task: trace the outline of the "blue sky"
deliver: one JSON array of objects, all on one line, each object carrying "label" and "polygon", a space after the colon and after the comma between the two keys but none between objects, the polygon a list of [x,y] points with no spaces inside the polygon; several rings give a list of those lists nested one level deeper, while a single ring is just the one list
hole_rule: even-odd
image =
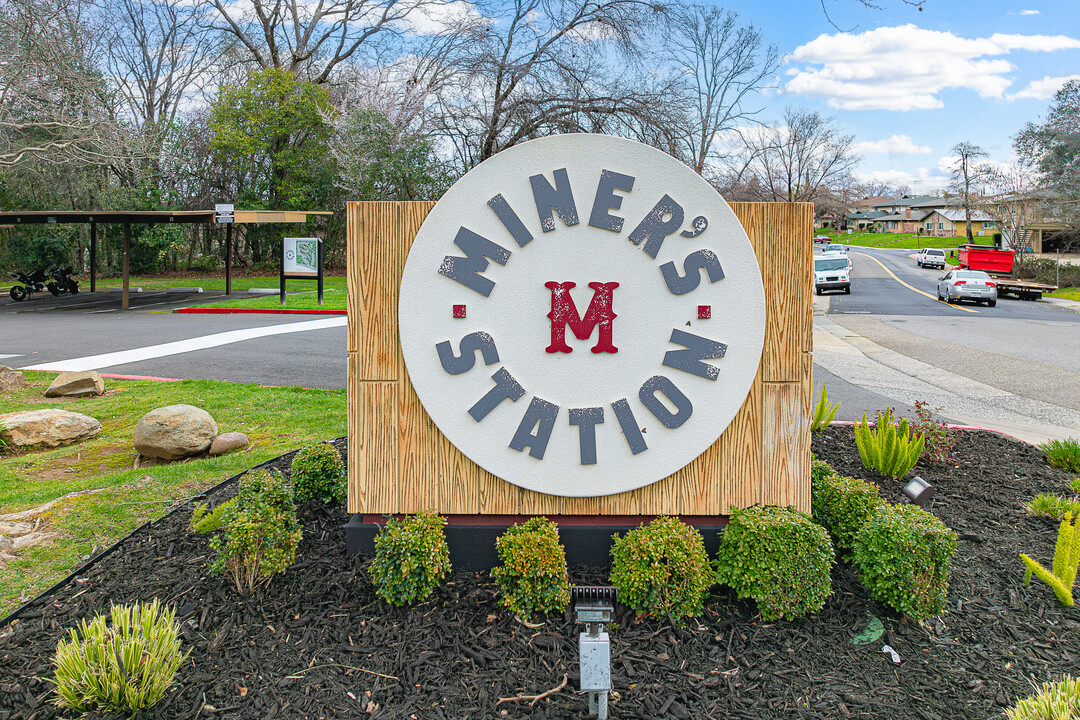
[{"label": "blue sky", "polygon": [[1054,91],[1070,76],[1080,78],[1080,7],[1075,0],[1028,0],[1002,1],[926,0],[921,10],[898,0],[875,0],[883,9],[866,8],[856,0],[823,0],[836,27],[832,26],[817,0],[731,0],[722,6],[738,13],[742,21],[755,24],[786,58],[777,75],[778,88],[764,97],[761,119],[778,120],[785,105],[808,107],[835,118],[845,131],[854,135],[863,160],[856,174],[911,186],[915,191],[932,191],[948,185],[950,148],[960,141],[974,142],[990,153],[990,160],[1004,164],[1011,158],[1011,138],[1026,123],[1044,116]]}]

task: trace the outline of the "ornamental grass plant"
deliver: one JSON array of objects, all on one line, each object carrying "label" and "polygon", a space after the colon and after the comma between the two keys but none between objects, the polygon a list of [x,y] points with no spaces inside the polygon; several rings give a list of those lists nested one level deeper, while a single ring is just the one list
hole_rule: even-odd
[{"label": "ornamental grass plant", "polygon": [[874,426],[870,426],[864,413],[861,422],[855,425],[856,445],[863,464],[866,468],[875,471],[888,478],[897,479],[904,476],[916,465],[922,454],[925,440],[924,435],[912,433],[907,419],[903,419],[898,422],[894,420],[892,408],[888,407],[883,411],[879,412]]},{"label": "ornamental grass plant", "polygon": [[624,536],[614,535],[610,552],[612,559],[610,581],[617,589],[619,601],[624,605],[641,613],[655,617],[669,617],[678,624],[683,617],[697,617],[703,613],[706,594],[714,583],[713,574],[700,532],[677,518],[663,516],[629,531]]},{"label": "ornamental grass plant", "polygon": [[570,602],[570,587],[564,547],[559,542],[558,525],[544,517],[533,517],[523,523],[516,524],[506,530],[496,541],[496,548],[501,564],[490,571],[502,591],[499,603],[526,620],[537,614],[544,615],[551,612],[562,612]]},{"label": "ornamental grass plant", "polygon": [[77,628],[70,630],[69,638],[59,643],[54,657],[56,705],[79,713],[110,712],[129,716],[158,702],[173,683],[176,674],[186,657],[181,648],[175,612],[155,599],[151,604],[112,605],[108,618],[100,614],[90,622],[82,621]]},{"label": "ornamental grass plant", "polygon": [[1049,464],[1071,473],[1080,473],[1080,440],[1071,437],[1064,440],[1055,439],[1039,445],[1038,446],[1044,453]]},{"label": "ornamental grass plant", "polygon": [[754,598],[764,620],[796,619],[821,609],[832,592],[831,569],[835,559],[835,553],[827,531],[808,516],[792,508],[755,506],[744,510],[732,510],[728,524],[722,533],[720,545],[714,563],[717,581],[733,588],[740,598]]},{"label": "ornamental grass plant", "polygon": [[1060,681],[1042,684],[1037,693],[1019,701],[1011,708],[1006,711],[1008,720],[1080,720],[1080,680],[1067,676]]},{"label": "ornamental grass plant", "polygon": [[375,555],[369,570],[377,594],[392,605],[401,606],[426,600],[451,569],[448,547],[444,531],[446,520],[430,508],[401,520],[391,517],[375,536]]},{"label": "ornamental grass plant", "polygon": [[1051,587],[1063,606],[1070,607],[1074,606],[1073,589],[1080,562],[1080,517],[1072,515],[1063,520],[1060,524],[1051,570],[1046,570],[1042,565],[1025,554],[1019,555],[1026,566],[1024,579],[1025,585],[1029,585],[1033,574]]}]

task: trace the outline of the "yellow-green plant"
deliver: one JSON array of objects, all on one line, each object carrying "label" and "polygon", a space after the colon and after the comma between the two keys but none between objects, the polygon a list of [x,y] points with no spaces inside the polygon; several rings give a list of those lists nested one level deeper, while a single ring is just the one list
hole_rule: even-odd
[{"label": "yellow-green plant", "polygon": [[1008,720],[1080,720],[1080,680],[1067,676],[1058,682],[1044,683],[1035,695],[1022,699],[1012,708],[1007,710]]},{"label": "yellow-green plant", "polygon": [[336,448],[327,443],[314,443],[301,449],[294,458],[290,467],[291,479],[296,501],[300,503],[312,499],[328,504],[344,501],[347,493],[347,474],[340,454]]},{"label": "yellow-green plant", "polygon": [[811,431],[819,431],[829,427],[840,405],[839,401],[833,404],[828,403],[827,393],[825,385],[823,383],[821,394],[815,410],[811,425]]},{"label": "yellow-green plant", "polygon": [[444,531],[446,520],[432,508],[400,520],[391,517],[375,536],[375,555],[369,570],[377,594],[392,605],[398,606],[426,600],[451,569],[448,547]]},{"label": "yellow-green plant", "polygon": [[180,650],[179,629],[173,609],[162,606],[156,598],[151,604],[113,605],[108,620],[100,614],[90,622],[82,621],[79,627],[70,631],[70,638],[59,643],[54,657],[56,705],[78,712],[114,712],[130,715],[157,702],[172,684],[177,671],[187,655]]},{"label": "yellow-green plant", "polygon": [[905,476],[915,465],[921,456],[924,445],[924,435],[911,433],[907,419],[902,419],[898,424],[894,421],[892,408],[888,407],[883,411],[879,412],[874,427],[869,426],[864,412],[861,422],[855,426],[855,433],[857,448],[864,466],[886,477],[895,479]]},{"label": "yellow-green plant", "polygon": [[1080,515],[1080,500],[1066,498],[1046,493],[1040,493],[1033,497],[1027,507],[1029,513],[1033,515],[1050,517],[1059,521],[1073,515]]},{"label": "yellow-green plant", "polygon": [[218,530],[222,525],[225,511],[236,502],[236,498],[232,498],[216,506],[212,511],[208,511],[208,503],[198,503],[193,510],[190,526],[192,532],[199,534],[206,534]]},{"label": "yellow-green plant", "polygon": [[1026,567],[1024,579],[1025,585],[1030,584],[1032,573],[1052,588],[1062,605],[1069,607],[1075,605],[1072,591],[1080,562],[1080,527],[1077,523],[1079,518],[1074,515],[1063,520],[1060,525],[1051,571],[1047,571],[1042,565],[1025,554],[1019,554]]},{"label": "yellow-green plant", "polygon": [[500,603],[527,620],[536,613],[545,614],[553,611],[562,612],[570,602],[569,580],[564,548],[559,542],[558,525],[544,517],[535,517],[509,528],[495,541],[501,564],[490,571],[501,590]]},{"label": "yellow-green plant", "polygon": [[1072,473],[1080,472],[1080,440],[1070,437],[1064,440],[1055,439],[1039,445],[1038,446],[1044,453],[1049,464]]},{"label": "yellow-green plant", "polygon": [[697,617],[703,613],[705,596],[715,581],[701,533],[675,517],[661,516],[620,536],[615,533],[610,551],[612,562],[610,581],[617,589],[620,602],[630,608],[655,617],[669,616],[677,624],[684,617]]}]

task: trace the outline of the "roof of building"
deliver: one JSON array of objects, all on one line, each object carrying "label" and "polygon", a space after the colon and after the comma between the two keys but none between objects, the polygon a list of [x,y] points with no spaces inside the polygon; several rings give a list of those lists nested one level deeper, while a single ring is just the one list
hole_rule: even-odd
[{"label": "roof of building", "polygon": [[933,196],[925,195],[916,196],[908,195],[902,195],[902,196],[874,204],[873,207],[877,208],[898,207],[910,207],[918,203],[940,199]]},{"label": "roof of building", "polygon": [[909,221],[914,222],[921,221],[934,212],[933,210],[912,210],[909,217],[906,212],[900,213],[890,214],[874,218],[875,222],[880,221]]},{"label": "roof of building", "polygon": [[846,219],[874,219],[888,214],[888,211],[878,210],[863,210],[856,212],[848,213],[844,214]]}]

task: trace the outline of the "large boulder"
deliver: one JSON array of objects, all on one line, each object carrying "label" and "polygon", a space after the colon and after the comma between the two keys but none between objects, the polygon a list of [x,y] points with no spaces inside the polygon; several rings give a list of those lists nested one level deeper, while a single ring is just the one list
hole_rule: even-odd
[{"label": "large boulder", "polygon": [[0,435],[9,445],[19,448],[53,448],[92,438],[101,433],[102,427],[99,421],[87,415],[54,408],[0,414]]},{"label": "large boulder", "polygon": [[79,396],[100,395],[104,393],[104,382],[99,372],[91,371],[69,372],[60,373],[45,392],[45,397]]},{"label": "large boulder", "polygon": [[192,405],[180,404],[153,409],[138,421],[134,431],[134,446],[141,456],[165,460],[174,460],[198,454],[207,450],[218,433],[217,424],[209,413]]},{"label": "large boulder", "polygon": [[29,384],[25,376],[21,371],[5,366],[0,366],[0,392],[5,392],[26,387]]},{"label": "large boulder", "polygon": [[244,433],[236,432],[229,432],[221,434],[214,438],[210,447],[209,452],[209,456],[218,456],[234,450],[245,448],[249,443],[249,439]]}]

